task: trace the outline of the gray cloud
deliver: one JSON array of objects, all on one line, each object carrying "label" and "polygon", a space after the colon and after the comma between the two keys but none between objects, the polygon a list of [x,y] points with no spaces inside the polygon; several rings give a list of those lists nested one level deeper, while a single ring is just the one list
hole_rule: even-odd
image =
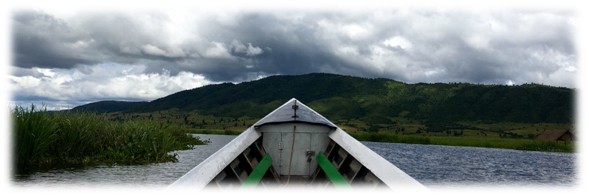
[{"label": "gray cloud", "polygon": [[81,57],[79,53],[73,49],[77,35],[73,35],[71,30],[66,22],[45,14],[36,12],[16,13],[13,20],[13,27],[15,59],[15,65],[21,67],[28,67],[69,68],[78,63],[90,63],[91,61],[87,58]]},{"label": "gray cloud", "polygon": [[[558,86],[574,87],[578,65],[573,33],[576,26],[573,14],[561,11],[539,10],[517,10],[477,12],[416,9],[384,9],[352,12],[321,11],[249,12],[207,13],[202,14],[145,12],[125,13],[112,11],[81,13],[63,17],[36,11],[20,11],[13,14],[14,64],[18,69],[12,73],[14,86],[36,88],[67,76],[59,74],[78,74],[85,77],[70,79],[82,83],[93,77],[91,84],[117,79],[124,82],[133,80],[116,73],[97,75],[92,73],[102,69],[94,67],[107,65],[116,71],[135,70],[131,75],[155,79],[197,77],[192,84],[204,84],[227,81],[239,82],[277,74],[301,74],[313,72],[324,72],[369,77],[384,77],[409,82],[458,82],[516,84],[535,82]],[[143,96],[138,92],[123,94],[93,93],[97,97],[126,97],[136,99],[147,99],[182,89],[182,87],[160,87],[157,93]],[[44,79],[33,69],[49,71],[55,75]],[[25,97],[38,96],[37,89],[16,96]],[[60,83],[73,89],[82,89],[74,83]],[[75,92],[69,96],[63,95],[59,100],[74,99]],[[49,92],[43,95],[55,99]]]}]

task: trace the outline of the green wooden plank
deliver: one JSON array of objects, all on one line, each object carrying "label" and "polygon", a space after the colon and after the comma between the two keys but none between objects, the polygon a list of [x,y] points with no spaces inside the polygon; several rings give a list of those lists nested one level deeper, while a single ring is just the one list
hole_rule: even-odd
[{"label": "green wooden plank", "polygon": [[252,187],[256,187],[262,179],[267,171],[270,167],[272,163],[272,159],[269,154],[266,154],[254,169],[248,177],[247,177],[242,186]]},{"label": "green wooden plank", "polygon": [[322,169],[325,173],[328,178],[333,184],[336,187],[351,187],[350,185],[345,179],[333,165],[329,160],[323,153],[324,152],[319,152],[316,158],[318,164]]}]

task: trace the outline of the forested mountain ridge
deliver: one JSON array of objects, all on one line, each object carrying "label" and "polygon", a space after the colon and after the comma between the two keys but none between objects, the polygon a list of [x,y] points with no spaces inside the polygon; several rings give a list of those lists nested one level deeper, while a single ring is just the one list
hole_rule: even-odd
[{"label": "forested mountain ridge", "polygon": [[98,101],[100,102],[96,102],[87,104],[73,108],[72,111],[88,111],[101,113],[108,112],[115,112],[126,111],[134,109],[145,105],[149,103],[147,102],[137,102],[117,101]]},{"label": "forested mountain ridge", "polygon": [[572,123],[574,111],[574,89],[534,84],[509,86],[505,85],[488,85],[461,83],[441,83],[429,84],[425,83],[409,84],[393,80],[380,78],[372,79],[321,73],[292,76],[272,76],[258,80],[236,84],[228,83],[209,85],[198,88],[182,91],[148,102],[99,102],[80,106],[72,109],[76,111],[107,112],[152,112],[173,109],[189,112],[196,112],[200,114],[236,118],[246,116],[252,118],[260,118],[291,98],[296,98],[331,120],[357,119],[370,123],[390,123],[392,117],[401,117],[433,123],[440,122],[469,121],[495,121],[535,123],[543,122],[552,123]]}]

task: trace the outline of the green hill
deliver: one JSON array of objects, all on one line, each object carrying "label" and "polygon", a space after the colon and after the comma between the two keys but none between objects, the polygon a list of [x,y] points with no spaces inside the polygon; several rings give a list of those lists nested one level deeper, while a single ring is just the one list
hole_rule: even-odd
[{"label": "green hill", "polygon": [[141,107],[149,103],[147,102],[136,102],[116,101],[98,101],[100,102],[96,102],[79,106],[71,109],[72,111],[77,112],[95,112],[102,113],[117,112],[126,111]]},{"label": "green hill", "polygon": [[152,112],[176,109],[186,112],[195,112],[202,115],[237,118],[241,117],[260,118],[291,98],[298,99],[333,121],[356,119],[369,123],[389,124],[396,117],[408,118],[430,123],[439,123],[461,121],[520,122],[529,123],[571,123],[573,119],[574,90],[568,88],[529,84],[515,86],[497,85],[486,85],[459,83],[445,84],[441,83],[431,84],[422,83],[410,84],[383,78],[372,79],[321,73],[293,76],[273,76],[258,80],[236,84],[227,83],[210,85],[183,91],[146,103],[119,102],[115,104],[107,102],[99,102],[77,107],[87,110],[93,109],[97,112]]}]

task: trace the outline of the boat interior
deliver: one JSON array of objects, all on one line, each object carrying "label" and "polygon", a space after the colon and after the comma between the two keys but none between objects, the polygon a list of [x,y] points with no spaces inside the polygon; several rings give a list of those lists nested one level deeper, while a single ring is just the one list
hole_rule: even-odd
[{"label": "boat interior", "polygon": [[316,162],[317,166],[309,175],[281,174],[274,164],[267,164],[269,155],[263,145],[263,137],[261,137],[252,144],[241,153],[229,164],[208,184],[207,188],[222,188],[247,186],[260,187],[276,187],[292,185],[298,186],[313,187],[349,186],[356,187],[384,187],[383,182],[379,179],[369,170],[331,139],[324,151],[320,151],[317,155],[313,152],[307,152],[307,163]]}]

